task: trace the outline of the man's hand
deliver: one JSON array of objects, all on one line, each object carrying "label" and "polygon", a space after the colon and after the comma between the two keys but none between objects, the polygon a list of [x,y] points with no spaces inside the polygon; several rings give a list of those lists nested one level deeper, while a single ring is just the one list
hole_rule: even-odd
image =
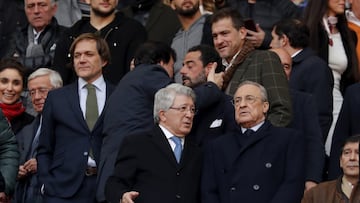
[{"label": "man's hand", "polygon": [[254,46],[258,48],[259,47],[260,47],[263,42],[265,38],[265,32],[263,31],[259,25],[260,24],[256,24],[256,30],[257,30],[256,32],[249,30],[247,30],[248,36],[247,35],[246,39],[251,41]]},{"label": "man's hand", "polygon": [[306,181],[305,184],[305,191],[303,192],[305,192],[314,187],[318,184],[317,183],[312,181]]},{"label": "man's hand", "polygon": [[215,73],[216,66],[217,68],[217,64],[218,63],[214,62],[211,64],[211,68],[208,74],[207,79],[208,82],[212,82],[214,83],[221,89],[223,85],[223,81],[224,73],[225,72]]},{"label": "man's hand", "polygon": [[135,191],[132,191],[124,193],[120,202],[121,203],[134,203],[134,201],[133,201],[139,194],[140,193]]},{"label": "man's hand", "polygon": [[37,160],[34,158],[31,159],[25,162],[24,167],[29,173],[33,173],[33,174],[37,172]]},{"label": "man's hand", "polygon": [[4,192],[0,192],[0,203],[8,203],[9,201],[9,199]]},{"label": "man's hand", "polygon": [[20,179],[26,177],[28,172],[24,167],[24,165],[20,165],[19,168],[17,178]]}]

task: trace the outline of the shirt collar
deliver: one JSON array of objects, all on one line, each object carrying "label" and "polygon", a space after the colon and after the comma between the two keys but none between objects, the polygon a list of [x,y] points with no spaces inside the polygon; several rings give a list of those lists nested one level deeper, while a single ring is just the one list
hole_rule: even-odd
[{"label": "shirt collar", "polygon": [[[97,90],[101,91],[105,91],[106,87],[106,84],[104,79],[102,75],[100,77],[93,82],[92,83],[96,88]],[[79,77],[78,80],[78,87],[80,91],[83,88],[85,88],[85,85],[89,83],[84,80],[84,79]]]},{"label": "shirt collar", "polygon": [[241,127],[241,130],[243,134],[247,129],[250,129],[254,131],[254,132],[258,132],[256,131],[263,125],[265,121],[263,121],[258,124],[250,128],[245,128]]}]

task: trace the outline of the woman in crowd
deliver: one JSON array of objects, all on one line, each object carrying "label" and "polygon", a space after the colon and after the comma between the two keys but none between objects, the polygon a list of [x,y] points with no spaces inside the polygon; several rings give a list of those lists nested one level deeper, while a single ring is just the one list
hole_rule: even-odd
[{"label": "woman in crowd", "polygon": [[25,80],[23,67],[20,63],[13,59],[4,59],[0,61],[0,108],[10,124],[13,131],[15,135],[26,125],[32,122],[34,118],[29,114],[25,112],[25,108],[20,97],[24,87]]},{"label": "woman in crowd", "polygon": [[355,44],[356,36],[347,26],[345,14],[345,0],[309,0],[304,15],[304,20],[311,31],[310,36],[310,45],[318,54],[322,58],[326,61],[333,74],[333,118],[332,125],[329,131],[325,145],[326,152],[329,156],[332,139],[334,129],[338,116],[343,100],[343,95],[346,87],[360,80],[359,79],[358,61],[356,57]]}]

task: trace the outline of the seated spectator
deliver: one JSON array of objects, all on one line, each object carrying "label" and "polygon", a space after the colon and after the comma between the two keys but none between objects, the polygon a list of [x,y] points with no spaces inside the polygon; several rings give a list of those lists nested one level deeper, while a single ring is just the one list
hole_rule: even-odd
[{"label": "seated spectator", "polygon": [[64,26],[66,27],[70,27],[76,22],[82,18],[91,16],[90,15],[90,0],[60,0],[56,3],[58,4],[58,8],[56,13],[55,14],[56,19],[58,20],[59,24]]},{"label": "seated spectator", "polygon": [[179,84],[172,84],[159,90],[155,95],[153,116],[155,125],[149,130],[133,134],[125,137],[117,156],[114,174],[108,179],[105,190],[107,202],[116,203],[120,202],[125,203],[146,203],[165,202],[163,203],[177,202],[181,197],[181,202],[192,203],[200,203],[200,180],[202,156],[201,149],[185,137],[190,133],[195,113],[195,93],[191,88],[183,86]]},{"label": "seated spectator", "polygon": [[[336,180],[328,181],[321,183],[315,187],[306,192],[305,193],[301,203],[329,203],[358,202],[360,198],[359,193],[353,193],[353,188],[357,186],[359,182],[359,150],[360,136],[356,135],[347,138],[341,150],[339,165],[343,171],[343,175],[340,175]],[[355,198],[358,201],[354,201]],[[356,194],[356,196],[353,195]]]},{"label": "seated spectator", "polygon": [[11,47],[8,50],[6,57],[14,57],[25,66],[25,78],[35,70],[41,67],[52,67],[55,50],[58,40],[64,29],[64,27],[60,26],[54,16],[57,8],[57,2],[54,0],[25,0],[25,12],[28,22],[28,24],[19,32],[14,33],[12,37]]},{"label": "seated spectator", "polygon": [[235,119],[241,130],[237,132],[224,135],[209,143],[204,152],[204,165],[203,165],[201,190],[203,203],[255,202],[258,203],[280,202],[293,203],[300,202],[304,189],[304,138],[298,134],[298,132],[292,129],[273,126],[266,118],[269,107],[267,93],[264,87],[257,83],[250,81],[244,81],[239,86],[234,95],[233,102],[235,110]]},{"label": "seated spectator", "polygon": [[19,147],[20,157],[20,164],[18,174],[18,180],[15,192],[15,202],[20,203],[42,203],[42,197],[40,193],[40,189],[41,185],[39,184],[37,172],[37,158],[36,160],[38,142],[41,129],[42,117],[42,112],[48,92],[53,89],[61,87],[62,83],[61,76],[56,71],[45,68],[40,68],[33,72],[28,79],[28,87],[30,94],[33,107],[38,114],[34,121],[23,128],[17,135],[17,139]]},{"label": "seated spectator", "polygon": [[33,121],[34,117],[26,112],[24,111],[26,110],[20,97],[24,87],[26,78],[25,79],[24,68],[20,63],[13,59],[4,59],[0,61],[0,107],[3,113],[8,120],[15,135],[26,125]]}]

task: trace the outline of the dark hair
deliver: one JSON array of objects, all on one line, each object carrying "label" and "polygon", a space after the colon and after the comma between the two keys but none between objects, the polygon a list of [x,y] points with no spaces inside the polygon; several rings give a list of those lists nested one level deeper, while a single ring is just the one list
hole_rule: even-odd
[{"label": "dark hair", "polygon": [[230,18],[232,21],[233,27],[237,30],[238,30],[245,25],[244,22],[243,18],[240,13],[236,10],[231,8],[224,8],[217,11],[212,15],[210,23],[213,24],[225,18]]},{"label": "dark hair", "polygon": [[103,61],[107,61],[110,64],[111,56],[110,50],[107,43],[99,34],[95,33],[84,33],[80,35],[73,41],[73,42],[70,47],[71,59],[72,63],[73,61],[74,53],[76,45],[81,41],[86,40],[93,40],[96,42],[96,46],[98,53]]},{"label": "dark hair", "polygon": [[358,134],[351,136],[345,139],[344,143],[341,148],[341,152],[342,152],[345,146],[346,145],[350,143],[360,143],[360,135]]},{"label": "dark hair", "polygon": [[189,49],[188,52],[194,52],[199,51],[201,54],[200,59],[202,62],[204,67],[210,63],[215,62],[217,62],[217,70],[223,70],[222,59],[216,50],[212,47],[208,45],[198,45]]},{"label": "dark hair", "polygon": [[[309,0],[307,5],[305,9],[304,20],[305,23],[311,31],[310,33],[309,44],[310,47],[317,52],[317,54],[327,62],[328,62],[328,54],[327,50],[328,42],[326,31],[322,30],[322,20],[326,13],[329,6],[328,0]],[[336,25],[341,35],[342,40],[348,60],[348,66],[342,76],[340,83],[340,88],[343,94],[347,86],[359,81],[358,58],[357,60],[355,42],[356,36],[348,27],[346,18],[344,13],[336,15],[338,22]]]},{"label": "dark hair", "polygon": [[134,58],[134,65],[136,66],[142,64],[157,64],[160,62],[169,63],[169,62],[171,58],[175,61],[176,61],[176,54],[174,50],[168,45],[166,43],[154,41],[149,41],[147,42],[146,42],[140,46],[138,48],[135,53]]},{"label": "dark hair", "polygon": [[16,70],[20,74],[23,84],[24,88],[25,86],[25,69],[23,65],[15,59],[13,58],[5,58],[0,61],[0,72],[1,72],[7,69],[12,69]]},{"label": "dark hair", "polygon": [[285,19],[275,23],[274,28],[275,33],[281,38],[282,35],[286,35],[289,40],[290,44],[293,48],[304,48],[308,46],[310,33],[308,28],[306,24],[301,21],[297,19]]}]

